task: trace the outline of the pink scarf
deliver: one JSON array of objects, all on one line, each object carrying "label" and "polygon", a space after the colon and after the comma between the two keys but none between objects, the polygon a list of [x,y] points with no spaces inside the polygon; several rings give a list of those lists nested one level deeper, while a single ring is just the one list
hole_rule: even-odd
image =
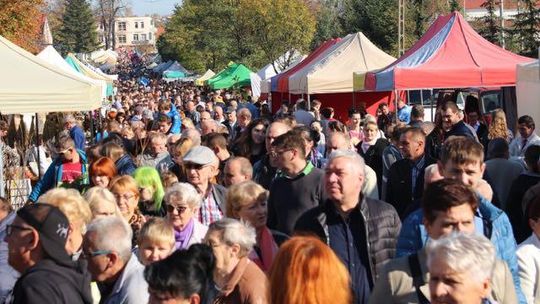
[{"label": "pink scarf", "polygon": [[260,247],[260,257],[255,249],[251,251],[249,255],[249,259],[259,266],[265,273],[268,272],[275,256],[277,255],[278,247],[269,229],[265,227],[261,231],[259,242],[256,246]]}]

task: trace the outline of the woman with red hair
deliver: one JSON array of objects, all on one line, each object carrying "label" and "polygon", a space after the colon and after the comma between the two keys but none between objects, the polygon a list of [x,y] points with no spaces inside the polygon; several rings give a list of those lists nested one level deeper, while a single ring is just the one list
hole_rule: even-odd
[{"label": "woman with red hair", "polygon": [[[284,243],[279,250],[270,270],[270,303],[293,304],[315,304],[322,303],[345,304],[352,303],[352,296],[350,278],[347,270],[341,261],[330,248],[317,238],[310,236],[298,236],[292,238]],[[356,302],[360,303],[367,302],[367,298]]]},{"label": "woman with red hair", "polygon": [[107,157],[100,157],[90,165],[89,172],[89,176],[93,185],[98,186],[105,188],[109,186],[110,181],[117,175],[117,170],[113,160]]}]

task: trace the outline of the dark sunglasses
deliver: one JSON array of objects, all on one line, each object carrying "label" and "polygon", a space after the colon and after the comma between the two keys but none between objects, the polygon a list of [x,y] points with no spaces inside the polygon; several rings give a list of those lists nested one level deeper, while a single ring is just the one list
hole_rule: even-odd
[{"label": "dark sunglasses", "polygon": [[206,165],[197,164],[191,163],[185,163],[184,166],[185,169],[189,170],[193,169],[197,170],[200,170],[206,166]]},{"label": "dark sunglasses", "polygon": [[167,205],[167,207],[166,208],[168,213],[173,213],[175,209],[176,210],[178,214],[183,214],[187,209],[187,207],[185,206],[179,206]]}]

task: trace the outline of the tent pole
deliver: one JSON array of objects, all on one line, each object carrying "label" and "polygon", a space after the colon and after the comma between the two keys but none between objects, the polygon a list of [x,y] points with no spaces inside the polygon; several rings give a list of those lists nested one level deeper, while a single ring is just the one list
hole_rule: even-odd
[{"label": "tent pole", "polygon": [[398,91],[396,88],[394,91],[395,96],[394,100],[395,114],[396,124],[399,120],[398,115],[398,97],[399,99]]},{"label": "tent pole", "polygon": [[36,141],[35,139],[37,154],[37,162],[38,172],[38,176],[41,180],[41,164],[40,160],[39,137],[39,122],[38,113],[35,113],[35,123]]},{"label": "tent pole", "polygon": [[310,98],[310,94],[308,92],[307,95],[307,111],[311,110],[310,109],[310,102],[311,102]]}]

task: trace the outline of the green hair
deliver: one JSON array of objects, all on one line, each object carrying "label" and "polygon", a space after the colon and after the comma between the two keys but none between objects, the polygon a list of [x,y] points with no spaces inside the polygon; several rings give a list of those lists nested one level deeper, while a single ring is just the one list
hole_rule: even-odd
[{"label": "green hair", "polygon": [[159,172],[155,168],[151,167],[138,167],[133,174],[133,178],[136,180],[138,187],[144,188],[148,187],[152,187],[154,190],[153,198],[155,210],[160,210],[162,205],[163,198],[165,193],[161,180]]}]

